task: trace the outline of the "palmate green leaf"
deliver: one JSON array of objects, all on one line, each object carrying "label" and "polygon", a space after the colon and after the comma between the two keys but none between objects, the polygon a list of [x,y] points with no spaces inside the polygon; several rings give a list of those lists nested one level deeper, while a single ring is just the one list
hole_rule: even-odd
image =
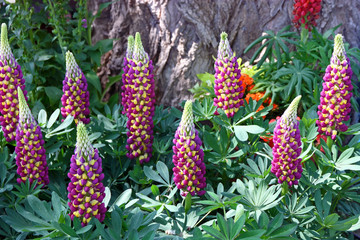
[{"label": "palmate green leaf", "polygon": [[17,212],[9,208],[8,208],[6,209],[5,210],[6,214],[0,216],[2,219],[4,221],[10,226],[14,229],[19,232],[29,228],[33,226],[35,224],[29,220],[28,220],[21,215]]},{"label": "palmate green leaf", "polygon": [[267,212],[262,212],[258,220],[258,223],[259,229],[264,229],[268,226],[269,222],[269,218],[267,214],[265,213]]},{"label": "palmate green leaf", "polygon": [[[65,133],[64,131],[62,132],[59,131],[66,129],[69,125],[70,126],[74,119],[75,118],[71,115],[68,115],[64,121],[65,122],[63,122],[57,127],[53,130],[45,135],[46,138],[49,138],[54,135],[59,135],[61,133]],[[67,131],[71,131],[73,129],[67,129]]]},{"label": "palmate green leaf", "polygon": [[203,230],[209,234],[217,239],[222,240],[226,239],[226,237],[221,233],[217,230],[212,227],[203,225],[202,228]]},{"label": "palmate green leaf", "polygon": [[315,206],[310,206],[306,207],[306,205],[308,201],[308,197],[306,196],[303,197],[298,200],[298,196],[296,192],[291,196],[291,199],[289,195],[286,195],[285,198],[286,203],[285,205],[287,209],[287,213],[290,217],[299,218],[304,218],[308,216],[307,214],[315,208]]},{"label": "palmate green leaf", "polygon": [[22,206],[18,205],[16,208],[17,212],[21,215],[26,219],[33,222],[34,223],[38,225],[45,226],[43,227],[49,228],[52,226],[46,221],[34,215],[34,213],[28,211],[23,208]]},{"label": "palmate green leaf", "polygon": [[[348,148],[350,149],[346,149],[335,162],[335,168],[341,171],[350,170],[356,171],[360,170],[360,165],[356,164],[356,163],[360,162],[360,156],[358,156],[350,158],[354,151],[354,148]],[[335,156],[334,159],[336,159]],[[337,150],[336,151],[337,153]]]},{"label": "palmate green leaf", "polygon": [[206,73],[197,74],[196,76],[202,81],[200,82],[207,83],[209,81],[211,82],[209,83],[214,83],[215,79],[214,74],[211,74],[206,72]]},{"label": "palmate green leaf", "polygon": [[230,154],[225,157],[227,158],[237,158],[243,155],[244,153],[244,151],[240,149],[240,150],[237,151]]},{"label": "palmate green leaf", "polygon": [[284,217],[284,215],[279,213],[279,214],[276,215],[271,221],[268,226],[266,233],[267,236],[272,236],[272,232],[279,228],[281,226],[282,226],[283,221]]},{"label": "palmate green leaf", "polygon": [[[300,95],[302,90],[303,91],[312,92],[312,79],[316,78],[315,72],[313,71],[309,68],[305,67],[304,63],[296,59],[293,60],[293,65],[287,65],[278,70],[274,76],[273,77],[275,80],[279,78],[284,78],[285,76],[286,82],[284,80],[284,84],[288,83],[286,86],[285,91],[285,95],[288,99],[295,90],[296,94],[296,95]],[[302,83],[303,81],[307,82],[306,87],[307,85],[307,89]],[[286,78],[289,74],[290,76]],[[287,80],[290,78],[290,81]]]},{"label": "palmate green leaf", "polygon": [[[238,236],[242,229],[245,223],[246,218],[245,215],[243,215],[236,221],[235,222],[233,226],[230,230],[230,239],[236,239],[236,236]],[[231,221],[233,220],[231,219],[230,219]]]},{"label": "palmate green leaf", "polygon": [[172,185],[170,183],[169,172],[168,168],[165,163],[164,163],[160,161],[158,161],[156,165],[157,170],[162,178],[163,178],[168,185]]},{"label": "palmate green leaf", "polygon": [[77,235],[75,231],[71,228],[72,227],[68,225],[63,223],[59,223],[61,230],[66,234],[72,237],[77,237]]},{"label": "palmate green leaf", "polygon": [[45,87],[45,92],[49,99],[50,103],[50,105],[54,105],[54,104],[58,103],[58,102],[60,99],[63,93],[62,90],[56,87]]},{"label": "palmate green leaf", "polygon": [[225,239],[229,239],[229,227],[228,222],[227,224],[223,216],[221,216],[218,212],[217,217],[217,223],[219,227],[220,231],[225,237]]},{"label": "palmate green leaf", "polygon": [[109,187],[105,187],[105,192],[104,190],[105,196],[104,200],[103,198],[103,202],[105,206],[106,207],[107,207],[109,202],[111,198],[111,192]]},{"label": "palmate green leaf", "polygon": [[279,237],[288,237],[295,232],[296,228],[297,228],[297,224],[293,223],[291,224],[287,224],[282,226],[278,228],[274,231],[272,232],[270,240],[271,239],[275,239]]},{"label": "palmate green leaf", "polygon": [[51,128],[56,121],[59,116],[60,112],[60,109],[56,109],[51,115],[47,124],[47,127],[48,129]]},{"label": "palmate green leaf", "polygon": [[278,70],[282,65],[282,62],[280,61],[281,59],[281,53],[280,49],[279,42],[276,41],[274,45],[275,45],[275,55],[278,60],[277,62],[277,66]]},{"label": "palmate green leaf", "polygon": [[[236,208],[235,215],[234,219],[235,223],[240,220],[242,221],[242,218],[244,218],[243,221],[245,221],[245,216],[243,215],[244,213],[244,208],[242,204],[238,204]],[[245,223],[240,224],[242,225]]]},{"label": "palmate green leaf", "polygon": [[[263,41],[261,40],[267,39],[271,36],[267,35],[264,35],[266,36],[262,36],[257,39],[251,43],[249,45],[244,51],[244,53],[246,53],[257,44],[261,43]],[[257,54],[255,57],[256,59]]]},{"label": "palmate green leaf", "polygon": [[47,118],[47,114],[45,110],[43,109],[41,109],[38,115],[38,124],[42,127],[46,125]]},{"label": "palmate green leaf", "polygon": [[156,196],[160,195],[160,191],[157,185],[152,185],[151,188],[151,192],[152,192],[154,196]]},{"label": "palmate green leaf", "polygon": [[238,139],[238,140],[243,142],[247,140],[248,139],[248,135],[244,127],[240,126],[235,126],[234,129],[235,135]]},{"label": "palmate green leaf", "polygon": [[266,60],[268,56],[270,58],[272,55],[272,48],[268,46],[272,46],[274,42],[274,40],[272,39],[270,40],[263,45],[264,46],[266,46],[266,49],[264,54],[257,64],[257,66],[259,69]]},{"label": "palmate green leaf", "polygon": [[122,236],[121,231],[122,233],[122,218],[120,209],[117,206],[116,208],[115,206],[114,211],[111,212],[111,227],[108,228],[108,233],[114,238]]},{"label": "palmate green leaf", "polygon": [[221,153],[221,151],[219,143],[214,135],[209,133],[210,132],[206,131],[204,133],[204,144],[209,146],[210,147],[217,153]]},{"label": "palmate green leaf", "polygon": [[337,222],[339,218],[339,215],[336,213],[332,213],[334,214],[331,214],[327,216],[326,217],[324,220],[324,225],[327,227],[329,227]]},{"label": "palmate green leaf", "polygon": [[240,233],[239,238],[236,239],[247,240],[258,240],[262,239],[259,237],[263,236],[263,234],[267,231],[263,229],[260,229],[256,230],[252,230],[245,232]]},{"label": "palmate green leaf", "polygon": [[206,207],[199,212],[198,215],[202,215],[207,213],[210,212],[215,211],[213,210],[219,209],[223,207],[223,204],[219,203],[215,204],[217,205],[214,205]]},{"label": "palmate green leaf", "polygon": [[332,197],[332,193],[330,191],[326,192],[323,198],[321,196],[321,191],[318,189],[315,193],[315,199],[316,213],[317,213],[321,220],[321,222],[323,222],[325,218],[329,215],[331,204]]},{"label": "palmate green leaf", "polygon": [[75,232],[77,233],[75,234],[83,234],[91,230],[93,226],[93,225],[90,224],[86,226],[81,228]]},{"label": "palmate green leaf", "polygon": [[234,126],[234,128],[235,136],[241,141],[246,141],[248,138],[248,133],[254,134],[258,134],[264,132],[265,130],[265,129],[257,125],[249,125],[245,126]]},{"label": "palmate green leaf", "polygon": [[255,161],[249,158],[247,160],[247,164],[240,164],[241,167],[245,169],[248,173],[246,174],[249,176],[261,178],[265,178],[268,174],[270,170],[270,169],[268,166],[268,160],[265,158],[257,157]]},{"label": "palmate green leaf", "polygon": [[213,199],[217,202],[220,203],[222,202],[220,198],[217,194],[213,192],[207,191],[207,194]]},{"label": "palmate green leaf", "polygon": [[168,185],[155,171],[150,168],[146,166],[144,168],[144,173],[148,178],[157,182],[163,183],[164,185]]},{"label": "palmate green leaf", "polygon": [[52,214],[52,210],[51,213],[50,213],[46,206],[46,202],[45,201],[41,201],[36,197],[32,195],[27,196],[27,200],[29,203],[34,212],[44,219],[49,220],[58,220],[53,218],[56,217]]},{"label": "palmate green leaf", "polygon": [[248,181],[246,185],[241,181],[241,180],[237,179],[236,184],[237,191],[244,196],[240,202],[244,204],[247,208],[259,215],[255,217],[259,217],[262,211],[270,209],[274,207],[281,201],[282,197],[280,197],[281,190],[282,189],[275,185],[268,187],[268,186],[263,179],[260,183],[256,188],[256,183],[252,180]]},{"label": "palmate green leaf", "polygon": [[259,62],[258,61],[257,67],[259,68],[262,66],[266,59],[270,59],[272,61],[273,56],[275,56],[277,60],[277,68],[280,68],[283,64],[282,60],[281,51],[285,54],[285,59],[289,59],[289,49],[286,45],[285,42],[293,44],[296,44],[296,42],[292,41],[291,38],[295,38],[296,34],[293,32],[288,32],[291,26],[286,26],[277,33],[276,34],[270,30],[265,32],[266,35],[260,37],[253,42],[245,49],[244,53],[248,52],[251,49],[256,45],[260,43],[264,40],[266,40],[255,52],[250,61],[251,65],[258,56],[259,56],[262,51],[266,48],[266,50]]}]

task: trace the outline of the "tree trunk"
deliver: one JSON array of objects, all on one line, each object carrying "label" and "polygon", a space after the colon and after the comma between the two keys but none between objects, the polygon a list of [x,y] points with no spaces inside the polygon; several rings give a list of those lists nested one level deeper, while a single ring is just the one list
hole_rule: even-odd
[{"label": "tree trunk", "polygon": [[[216,56],[217,48],[221,31],[228,32],[230,44],[237,55],[247,61],[252,55],[254,50],[244,55],[243,50],[266,30],[272,30],[277,31],[287,25],[291,24],[292,17],[293,1],[285,0],[159,0],[121,0],[110,5],[93,24],[94,34],[93,38],[94,42],[106,38],[116,39],[111,57],[107,56],[109,60],[106,65],[107,71],[101,71],[107,75],[114,75],[119,74],[122,68],[123,58],[126,51],[128,35],[140,32],[143,44],[154,64],[157,104],[177,106],[181,101],[191,98],[191,93],[187,90],[199,82],[195,74],[207,72],[213,73],[214,60],[211,56]],[[360,27],[356,24],[360,22],[360,0],[323,0],[321,13],[318,22],[318,29],[323,32],[339,24],[344,24],[336,31],[343,34],[346,40],[353,47],[359,47],[360,41]],[[91,11],[96,11],[101,3],[109,0],[89,0],[89,7]],[[111,91],[119,91],[119,85]],[[102,76],[102,81],[106,81],[106,77]]]}]

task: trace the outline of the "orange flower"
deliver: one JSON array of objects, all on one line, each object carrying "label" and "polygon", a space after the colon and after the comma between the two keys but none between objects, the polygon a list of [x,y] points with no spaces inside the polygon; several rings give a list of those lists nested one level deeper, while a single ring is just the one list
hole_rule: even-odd
[{"label": "orange flower", "polygon": [[[264,96],[265,94],[265,90],[264,92],[248,93],[245,98],[246,102],[249,103],[250,98],[251,98],[256,101],[257,101],[261,100]],[[272,101],[271,100],[271,96],[267,97],[257,110],[257,112],[258,112],[265,108],[265,107],[266,106],[270,105]],[[273,104],[273,109],[277,109],[278,107],[278,105],[277,104]],[[265,119],[265,116],[262,117]],[[265,104],[265,106],[263,105]]]},{"label": "orange flower", "polygon": [[245,91],[246,93],[250,92],[250,90],[254,87],[254,83],[253,78],[252,78],[248,75],[244,73],[242,73],[240,79],[238,80],[243,82],[242,83],[243,91],[242,89],[243,94]]}]

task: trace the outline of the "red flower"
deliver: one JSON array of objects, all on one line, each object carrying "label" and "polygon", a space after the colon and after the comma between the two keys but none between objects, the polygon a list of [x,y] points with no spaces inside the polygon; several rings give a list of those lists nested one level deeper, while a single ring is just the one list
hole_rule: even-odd
[{"label": "red flower", "polygon": [[[327,136],[319,134],[318,133],[316,140],[315,146],[316,146],[320,145],[321,141],[322,138],[326,143],[327,141]],[[322,146],[321,145],[320,151],[324,153],[325,153],[325,152]]]},{"label": "red flower", "polygon": [[299,28],[302,24],[304,24],[306,29],[307,29],[311,30],[312,26],[316,26],[316,19],[318,19],[321,8],[321,0],[295,0],[294,8],[293,12],[294,18],[293,20],[295,27]]},{"label": "red flower", "polygon": [[[260,140],[261,138],[265,143],[269,143],[267,144],[272,148],[274,146],[273,141],[273,135],[271,133],[267,133],[266,136],[260,136]],[[277,116],[276,119],[272,119],[268,122],[271,123],[276,121],[281,118],[280,117],[280,116]]]}]

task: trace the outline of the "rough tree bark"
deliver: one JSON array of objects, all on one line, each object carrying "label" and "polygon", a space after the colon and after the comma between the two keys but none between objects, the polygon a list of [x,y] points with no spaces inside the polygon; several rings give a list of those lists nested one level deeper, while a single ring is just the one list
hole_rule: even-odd
[{"label": "rough tree bark", "polygon": [[[191,94],[188,90],[198,82],[196,74],[207,72],[212,73],[214,61],[212,57],[216,55],[220,32],[225,31],[229,34],[229,41],[237,55],[248,61],[254,52],[243,53],[245,48],[265,31],[270,30],[276,31],[291,23],[293,1],[285,0],[167,0],[121,0],[110,5],[93,24],[94,34],[93,38],[94,42],[101,39],[108,38],[116,39],[111,55],[106,56],[108,60],[102,70],[102,83],[106,81],[107,75],[115,75],[120,73],[127,44],[127,38],[129,34],[141,33],[143,44],[155,65],[156,89],[157,103],[160,104],[176,106],[183,100],[191,98]],[[320,20],[318,20],[320,32],[324,31],[339,24],[344,24],[336,31],[343,34],[347,42],[354,47],[360,47],[360,27],[356,23],[360,22],[360,0],[323,0]],[[89,7],[91,11],[96,11],[101,3],[109,0],[89,0]],[[111,91],[119,91],[119,85]]]}]

